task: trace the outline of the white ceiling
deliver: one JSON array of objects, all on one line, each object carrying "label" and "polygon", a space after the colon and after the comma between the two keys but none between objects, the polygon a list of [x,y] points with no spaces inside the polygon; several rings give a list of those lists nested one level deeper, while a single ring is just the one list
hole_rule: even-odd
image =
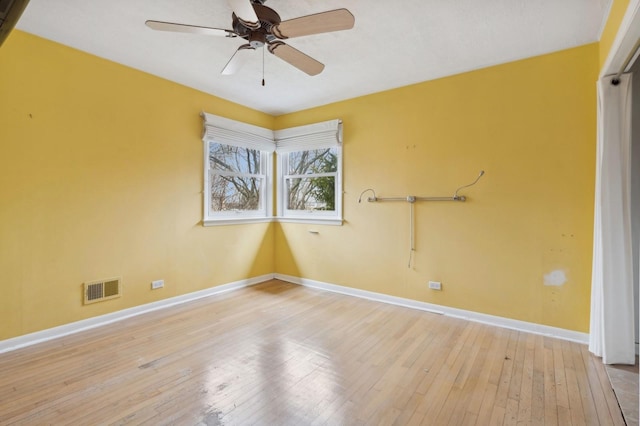
[{"label": "white ceiling", "polygon": [[326,67],[320,75],[311,77],[266,52],[265,57],[266,86],[262,87],[262,49],[256,52],[236,75],[220,76],[221,70],[243,40],[188,34],[153,31],[143,24],[148,19],[231,29],[231,9],[225,0],[32,0],[17,25],[18,29],[52,40],[273,115],[283,114],[428,80],[573,47],[597,41],[612,0],[268,0],[265,5],[275,9],[283,20],[337,8],[348,8],[355,17],[355,27],[351,30],[291,39],[287,43],[324,63]]}]

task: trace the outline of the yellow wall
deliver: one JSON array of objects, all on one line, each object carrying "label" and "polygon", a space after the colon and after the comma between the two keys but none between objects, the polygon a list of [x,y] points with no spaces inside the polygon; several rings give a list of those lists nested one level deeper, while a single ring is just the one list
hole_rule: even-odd
[{"label": "yellow wall", "polygon": [[629,4],[629,0],[613,0],[608,18],[600,40],[600,46],[599,50],[600,60],[600,67],[602,67],[607,58],[624,16]]},{"label": "yellow wall", "polygon": [[[272,225],[267,224],[202,228],[202,163],[201,120],[198,113],[203,110],[269,128],[273,127],[273,117],[81,52],[14,30],[0,50],[0,340],[236,280],[274,272]],[[87,306],[81,305],[81,283],[116,276],[123,277],[123,298]],[[164,278],[166,288],[151,292],[150,281]]]},{"label": "yellow wall", "polygon": [[[255,111],[15,30],[0,50],[0,287],[0,340],[236,280],[276,272],[579,331],[588,330],[595,140],[595,82],[598,71],[598,44],[507,64],[274,118]],[[202,173],[201,110],[269,128],[282,128],[340,117],[345,121],[344,227],[291,224],[202,227]],[[480,183],[466,192],[468,203],[416,204],[416,249],[411,270],[406,266],[409,259],[408,204],[356,203],[362,189],[374,187],[379,196],[412,195],[451,195],[457,186],[473,181],[480,169],[487,170]],[[81,303],[81,282],[116,276],[124,278],[124,297],[84,307]],[[543,286],[545,273],[564,270],[569,280],[560,287]],[[443,281],[443,292],[428,291],[427,280]],[[150,291],[150,280],[166,279],[166,289]],[[558,78],[558,70],[573,78]]]},{"label": "yellow wall", "polygon": [[[598,43],[363,97],[275,118],[277,129],[335,118],[344,119],[344,215],[346,222],[342,227],[278,223],[275,230],[277,272],[316,280],[583,332],[588,332],[592,245],[596,112],[595,83],[598,74]],[[409,270],[409,205],[405,203],[357,203],[358,196],[365,188],[374,188],[379,196],[450,196],[458,186],[471,182],[482,168],[487,172],[477,185],[461,193],[469,196],[467,203],[416,203],[416,248],[413,265]],[[568,281],[557,287],[544,285],[545,275],[562,270]],[[427,289],[428,280],[442,281],[443,291],[437,292]],[[310,234],[309,229],[319,230],[319,234]]]}]

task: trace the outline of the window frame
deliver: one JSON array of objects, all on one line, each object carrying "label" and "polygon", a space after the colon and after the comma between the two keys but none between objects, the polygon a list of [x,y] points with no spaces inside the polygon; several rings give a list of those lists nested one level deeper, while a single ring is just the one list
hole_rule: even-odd
[{"label": "window frame", "polygon": [[[343,225],[343,165],[342,120],[333,120],[275,131],[277,172],[276,179],[277,186],[276,201],[277,215],[276,220],[280,222],[311,223],[318,224]],[[291,210],[287,208],[288,192],[286,184],[286,180],[294,176],[288,174],[288,157],[291,152],[309,151],[329,148],[336,148],[337,166],[335,174],[335,211],[312,210]],[[313,175],[320,178],[325,173]],[[299,177],[307,177],[310,175],[303,175]]]},{"label": "window frame", "polygon": [[[343,225],[343,161],[342,138],[342,121],[338,119],[275,131],[204,112],[202,114],[204,131],[202,138],[204,151],[203,166],[204,177],[203,200],[203,226],[268,222],[274,221],[283,222],[312,223],[327,225]],[[261,208],[255,211],[251,210],[211,212],[211,179],[212,175],[209,162],[209,152],[211,143],[233,146],[260,151],[261,165],[261,173],[257,176],[262,179],[261,192]],[[289,152],[317,150],[315,149],[336,148],[337,164],[335,175],[335,211],[317,210],[292,210],[284,209],[285,183],[283,157]],[[240,175],[250,177],[255,174],[238,173]],[[313,175],[319,178],[326,173]]]},{"label": "window frame", "polygon": [[[273,131],[267,129],[208,113],[202,112],[203,124],[204,128],[202,137],[204,154],[203,159],[204,186],[203,191],[203,226],[209,226],[267,222],[273,221],[273,153],[275,149],[275,143],[273,139]],[[209,161],[209,150],[212,143],[238,147],[260,151],[260,174],[256,174],[237,172],[238,175],[249,177],[256,176],[262,178],[262,184],[260,190],[260,210],[246,210],[211,212],[211,192],[210,187],[213,174]]]},{"label": "window frame", "polygon": [[[267,151],[259,150],[253,147],[244,147],[239,144],[226,144],[212,139],[204,140],[204,217],[203,222],[205,226],[221,224],[230,224],[249,223],[270,222],[272,216],[270,207],[273,196],[271,188],[273,187],[272,154]],[[249,177],[261,178],[260,193],[260,205],[258,210],[232,210],[216,212],[211,212],[211,191],[210,189],[211,181],[214,175]],[[222,172],[210,167],[209,155],[211,144],[219,144],[229,146],[235,146],[242,149],[256,149],[260,154],[260,173]]]},{"label": "window frame", "polygon": [[[341,144],[330,146],[314,146],[307,149],[300,149],[290,150],[283,152],[277,152],[277,160],[278,164],[277,171],[277,199],[278,213],[277,220],[281,222],[291,222],[342,225],[342,169],[343,157]],[[334,195],[335,199],[334,203],[335,209],[332,211],[309,209],[311,210],[293,210],[287,208],[287,201],[289,197],[287,179],[324,177],[325,176],[333,176],[335,179],[334,183],[335,187]],[[337,166],[335,172],[329,172],[299,175],[292,175],[288,174],[289,159],[289,153],[296,152],[309,151],[329,148],[335,148],[337,159]]]}]

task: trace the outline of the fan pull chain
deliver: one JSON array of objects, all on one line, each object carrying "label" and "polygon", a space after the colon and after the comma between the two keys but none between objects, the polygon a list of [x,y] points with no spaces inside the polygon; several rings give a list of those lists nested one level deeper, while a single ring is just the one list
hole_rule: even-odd
[{"label": "fan pull chain", "polygon": [[262,67],[262,86],[265,86],[265,81],[264,77],[265,69],[265,51],[263,46],[263,50]]}]

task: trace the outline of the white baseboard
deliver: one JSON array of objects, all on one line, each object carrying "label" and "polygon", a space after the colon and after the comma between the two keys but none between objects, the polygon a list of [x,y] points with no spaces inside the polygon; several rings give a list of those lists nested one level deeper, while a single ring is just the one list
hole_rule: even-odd
[{"label": "white baseboard", "polygon": [[517,320],[469,311],[408,299],[352,288],[281,274],[274,274],[276,279],[304,286],[361,298],[420,310],[480,323],[541,335],[552,337],[583,344],[588,344],[590,334]]},{"label": "white baseboard", "polygon": [[203,298],[246,287],[270,280],[274,278],[274,273],[261,276],[233,282],[186,294],[138,306],[103,315],[28,334],[0,341],[0,353],[7,352],[32,345],[105,325],[150,312],[181,304]]},{"label": "white baseboard", "polygon": [[281,274],[269,274],[261,276],[233,282],[203,290],[158,301],[87,319],[40,331],[0,341],[0,354],[105,325],[147,313],[214,295],[250,286],[273,279],[277,279],[295,284],[370,300],[429,312],[505,328],[553,337],[584,344],[588,344],[588,334],[569,330],[458,309],[357,289]]}]

